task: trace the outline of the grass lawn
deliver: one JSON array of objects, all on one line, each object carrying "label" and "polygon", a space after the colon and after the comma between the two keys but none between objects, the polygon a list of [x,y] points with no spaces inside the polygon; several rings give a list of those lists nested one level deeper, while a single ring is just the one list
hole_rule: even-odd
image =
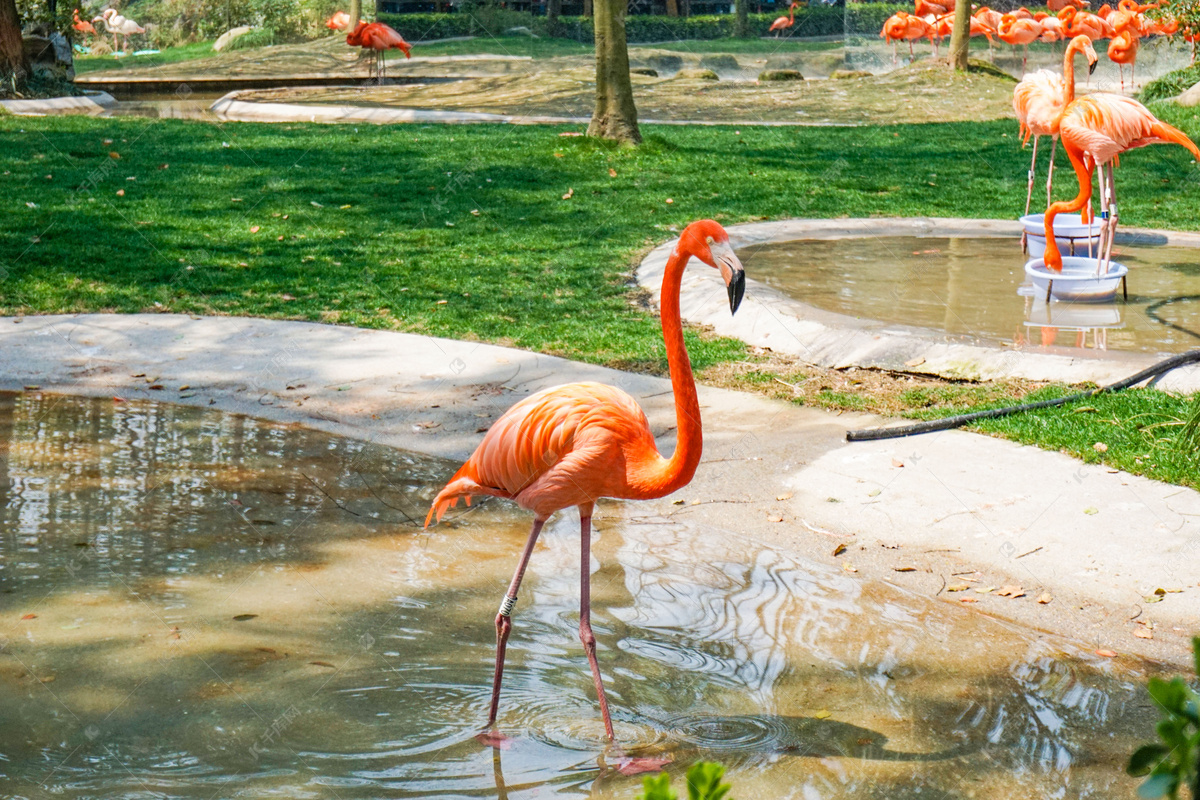
[{"label": "grass lawn", "polygon": [[[170,120],[0,117],[0,314],[90,311],[166,311],[307,319],[489,341],[630,369],[665,371],[658,323],[630,283],[630,269],[645,251],[691,220],[710,216],[728,224],[765,218],[894,215],[1012,217],[1023,200],[1028,156],[1019,149],[1013,122],[937,124],[858,128],[646,128],[650,143],[634,151],[562,134],[579,128],[532,126],[351,126],[211,124]],[[1149,454],[1131,426],[1156,414],[1183,418],[1187,404],[1154,391],[1112,401],[1146,403],[1130,408],[1089,401],[1095,412],[1051,412],[990,424],[989,430],[1195,486],[1200,472],[1191,459],[1180,465]],[[1130,224],[1193,230],[1200,215],[1200,173],[1182,149],[1143,148],[1122,161],[1122,221]],[[945,397],[909,396],[890,409],[919,416],[1009,399],[950,388]],[[742,343],[692,332],[688,339],[697,369],[713,369],[749,358]],[[1189,110],[1158,113],[1200,137],[1200,119]],[[815,402],[852,408],[854,390]],[[1177,427],[1150,428],[1153,437],[1174,437]],[[1103,435],[1112,440],[1103,455],[1090,448]]]},{"label": "grass lawn", "polygon": [[213,56],[212,40],[164,49],[159,54],[115,58],[111,55],[83,56],[76,56],[74,63],[77,75],[85,75],[92,72],[118,70],[147,70],[164,64],[175,63]]}]

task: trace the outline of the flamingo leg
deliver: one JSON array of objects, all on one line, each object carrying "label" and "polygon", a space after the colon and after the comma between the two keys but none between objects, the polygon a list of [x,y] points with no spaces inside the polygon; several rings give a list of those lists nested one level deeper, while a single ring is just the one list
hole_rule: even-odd
[{"label": "flamingo leg", "polygon": [[1051,150],[1046,187],[1047,195],[1047,208],[1050,204],[1052,195],[1052,185],[1054,166],[1054,161],[1059,137],[1055,136],[1052,139],[1052,150]]},{"label": "flamingo leg", "polygon": [[[535,545],[545,520],[535,519],[532,529],[509,587],[495,620],[497,636],[497,647],[492,696],[487,727],[494,726],[497,715],[507,642],[512,628],[511,613],[516,602],[518,590]],[[490,744],[492,737],[487,737]]]},{"label": "flamingo leg", "polygon": [[1117,204],[1115,197],[1115,172],[1114,165],[1110,163],[1108,166],[1108,193],[1110,213],[1110,218],[1109,222],[1110,230],[1106,248],[1105,259],[1105,273],[1107,273],[1111,260],[1111,254],[1114,241],[1119,216]]},{"label": "flamingo leg", "polygon": [[591,516],[581,516],[581,580],[579,636],[584,646],[591,670],[608,741],[614,740],[614,733],[605,692],[596,654],[596,640],[590,624],[590,550]]},{"label": "flamingo leg", "polygon": [[1035,174],[1037,149],[1040,136],[1035,134],[1030,168],[1028,172],[1027,197],[1027,201],[1024,214],[1028,215],[1030,207]]}]

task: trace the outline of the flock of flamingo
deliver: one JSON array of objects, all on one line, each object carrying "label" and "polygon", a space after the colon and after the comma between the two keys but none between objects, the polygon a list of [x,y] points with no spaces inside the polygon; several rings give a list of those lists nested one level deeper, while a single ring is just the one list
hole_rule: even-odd
[{"label": "flock of flamingo", "polygon": [[[970,36],[986,36],[990,47],[994,37],[1014,47],[1021,44],[1024,53],[1022,69],[1027,65],[1028,45],[1036,41],[1053,43],[1084,34],[1093,42],[1110,40],[1107,52],[1109,59],[1120,66],[1122,88],[1124,88],[1124,65],[1131,67],[1131,81],[1141,38],[1175,34],[1179,23],[1165,9],[1159,18],[1146,17],[1145,12],[1165,6],[1165,1],[1141,5],[1134,0],[1120,0],[1116,9],[1105,3],[1094,14],[1087,10],[1088,0],[1049,0],[1047,6],[1050,11],[1031,12],[1023,6],[1014,12],[1003,14],[985,6],[976,9],[970,18]],[[916,0],[914,13],[898,12],[885,22],[880,36],[892,43],[895,62],[897,41],[909,41],[911,55],[914,40],[929,39],[936,54],[940,40],[953,33],[953,14],[956,0]],[[1196,40],[1196,36],[1187,36],[1188,41]]]},{"label": "flock of flamingo", "polygon": [[[93,23],[102,24],[105,30],[113,36],[113,50],[114,54],[128,50],[128,39],[131,34],[145,34],[145,29],[135,21],[119,14],[115,9],[108,8],[90,21],[84,20],[79,16],[79,9],[74,9],[72,28],[78,32],[99,36]],[[124,47],[118,46],[118,34],[124,38]]]}]

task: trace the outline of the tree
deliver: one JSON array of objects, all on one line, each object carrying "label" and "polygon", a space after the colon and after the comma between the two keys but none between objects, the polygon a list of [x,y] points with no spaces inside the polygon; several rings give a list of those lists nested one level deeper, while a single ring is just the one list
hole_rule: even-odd
[{"label": "tree", "polygon": [[641,141],[631,83],[625,25],[628,0],[593,0],[596,62],[596,107],[586,135],[638,145]]},{"label": "tree", "polygon": [[546,28],[548,36],[555,37],[561,35],[560,26],[560,21],[562,0],[547,0],[546,13]]},{"label": "tree", "polygon": [[970,3],[965,0],[958,0],[954,13],[954,23],[950,45],[950,63],[957,71],[966,71],[968,67],[968,62],[970,35]]},{"label": "tree", "polygon": [[749,34],[749,28],[748,13],[750,0],[736,0],[736,9],[733,34],[735,38],[748,38]]},{"label": "tree", "polygon": [[361,15],[361,0],[350,0],[348,14],[350,18],[349,25],[347,29],[349,31],[353,31],[359,22]]},{"label": "tree", "polygon": [[19,18],[14,0],[0,0],[0,83],[0,93],[6,87],[12,91],[23,85],[29,72],[29,65],[25,56]]}]

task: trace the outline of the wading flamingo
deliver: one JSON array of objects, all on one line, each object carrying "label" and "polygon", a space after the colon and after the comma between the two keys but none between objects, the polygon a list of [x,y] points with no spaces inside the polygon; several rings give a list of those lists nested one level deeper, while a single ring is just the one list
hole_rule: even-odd
[{"label": "wading flamingo", "polygon": [[376,54],[376,72],[380,84],[383,84],[385,63],[384,52],[390,49],[398,49],[402,51],[406,58],[410,58],[411,45],[404,40],[397,31],[382,23],[367,23],[361,20],[356,27],[346,38],[347,44],[373,50]]},{"label": "wading flamingo", "polygon": [[1054,158],[1058,139],[1058,123],[1063,111],[1075,98],[1074,55],[1082,52],[1088,60],[1089,72],[1094,70],[1098,59],[1089,39],[1085,35],[1073,38],[1066,48],[1061,77],[1050,70],[1040,70],[1025,77],[1014,89],[1013,106],[1019,121],[1023,147],[1034,136],[1033,154],[1028,175],[1027,202],[1024,214],[1029,213],[1036,166],[1037,145],[1041,136],[1051,135],[1053,141],[1046,187],[1048,207],[1051,201]]},{"label": "wading flamingo", "polygon": [[789,12],[788,16],[781,16],[774,20],[769,28],[769,32],[775,32],[777,39],[783,30],[791,27],[794,23],[794,14],[795,10],[798,6],[798,2],[792,2],[789,8]]},{"label": "wading flamingo", "polygon": [[[646,417],[634,399],[620,389],[597,383],[577,383],[546,389],[517,403],[492,425],[475,451],[434,499],[425,525],[465,498],[469,506],[471,495],[488,495],[510,499],[534,514],[534,524],[496,618],[497,652],[487,731],[476,737],[483,743],[498,747],[506,738],[494,730],[512,613],[526,568],[545,520],[556,511],[575,506],[579,509],[581,536],[581,588],[579,633],[590,667],[608,740],[613,740],[614,734],[596,654],[596,641],[590,625],[590,545],[592,508],[599,498],[648,499],[663,497],[689,484],[701,458],[702,432],[699,402],[680,320],[680,287],[685,267],[692,257],[719,270],[726,284],[731,313],[736,313],[745,289],[743,267],[730,246],[725,230],[713,220],[690,223],[681,235],[665,267],[661,296],[661,321],[676,409],[677,445],[669,460],[660,455]],[[660,758],[646,768],[662,766]]]},{"label": "wading flamingo", "polygon": [[344,30],[350,27],[350,18],[347,12],[341,11],[336,11],[325,23],[326,27],[331,30]]},{"label": "wading flamingo", "polygon": [[[145,29],[133,20],[120,15],[113,9],[109,8],[104,10],[101,15],[92,19],[92,23],[102,22],[108,32],[112,33],[114,40],[114,52],[128,50],[128,39],[130,35],[145,33]],[[124,48],[118,47],[117,39],[118,33],[124,38]]]},{"label": "wading flamingo", "polygon": [[1012,46],[1015,53],[1015,46],[1020,44],[1024,47],[1023,56],[1022,73],[1026,70],[1029,43],[1037,40],[1041,35],[1043,30],[1041,25],[1033,19],[1018,18],[1011,14],[1004,14],[996,36]]},{"label": "wading flamingo", "polygon": [[1050,269],[1062,272],[1062,259],[1054,238],[1053,221],[1058,213],[1081,211],[1091,198],[1093,169],[1100,166],[1101,211],[1104,219],[1098,256],[1101,264],[1110,260],[1113,240],[1118,219],[1113,168],[1119,155],[1129,150],[1153,144],[1178,144],[1188,149],[1199,162],[1200,149],[1181,131],[1159,120],[1140,103],[1127,96],[1097,92],[1077,99],[1065,108],[1059,124],[1059,135],[1077,176],[1080,191],[1074,200],[1054,203],[1047,210],[1044,218],[1046,242],[1044,265]]}]

